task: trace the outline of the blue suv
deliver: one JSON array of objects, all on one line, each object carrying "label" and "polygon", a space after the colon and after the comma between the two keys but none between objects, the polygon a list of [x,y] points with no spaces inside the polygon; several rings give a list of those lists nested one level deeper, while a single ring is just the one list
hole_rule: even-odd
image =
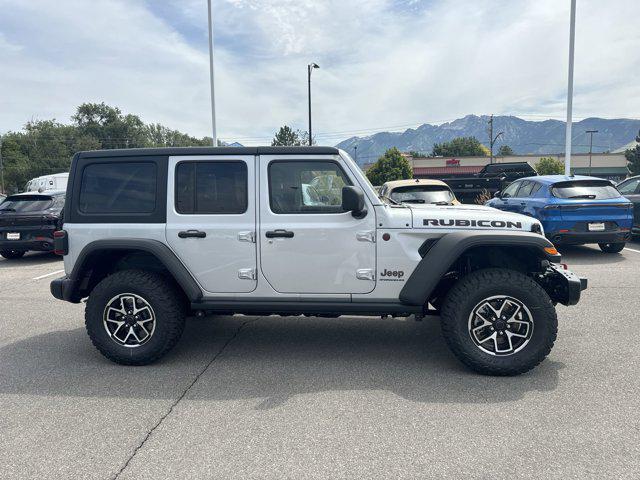
[{"label": "blue suv", "polygon": [[630,239],[633,222],[633,204],[620,194],[610,181],[594,177],[582,176],[549,175],[523,178],[512,183],[501,192],[496,193],[495,197],[485,204],[501,210],[524,214],[534,217],[541,221],[547,238],[557,245],[576,245],[597,243],[604,253],[619,253]]}]

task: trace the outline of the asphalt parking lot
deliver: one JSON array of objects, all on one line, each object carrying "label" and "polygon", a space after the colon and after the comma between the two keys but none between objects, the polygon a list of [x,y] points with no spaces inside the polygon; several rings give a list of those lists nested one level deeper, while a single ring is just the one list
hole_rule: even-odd
[{"label": "asphalt parking lot", "polygon": [[590,286],[578,307],[559,307],[560,324],[558,340],[549,358],[532,372],[516,378],[487,378],[465,370],[446,349],[436,318],[423,321],[344,318],[216,317],[190,320],[179,346],[159,364],[146,367],[123,367],[108,362],[91,346],[83,327],[83,306],[56,301],[48,294],[49,283],[63,263],[51,255],[36,254],[17,261],[0,261],[0,478],[162,479],[177,478],[638,478],[640,467],[640,353],[639,314],[640,241],[618,254],[607,255],[592,247],[573,247],[562,252],[571,269],[589,278]]}]

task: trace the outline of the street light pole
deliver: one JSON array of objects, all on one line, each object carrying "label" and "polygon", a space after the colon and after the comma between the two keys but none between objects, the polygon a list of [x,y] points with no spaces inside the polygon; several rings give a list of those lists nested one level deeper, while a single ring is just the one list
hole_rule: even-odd
[{"label": "street light pole", "polygon": [[0,133],[0,193],[4,193],[5,192],[4,185],[4,169],[2,155],[2,136]]},{"label": "street light pole", "polygon": [[354,156],[355,156],[354,160],[357,165],[357,150],[358,146],[356,144],[354,147]]},{"label": "street light pole", "polygon": [[312,125],[311,102],[311,73],[313,69],[321,68],[315,63],[309,63],[308,66],[308,125],[309,143],[310,147],[313,143],[312,130]]},{"label": "street light pole", "polygon": [[565,153],[565,175],[569,177],[571,170],[571,149],[572,127],[572,108],[573,86],[574,58],[575,30],[576,0],[571,0],[570,27],[569,56],[568,82],[567,99],[567,111]]},{"label": "street light pole", "polygon": [[590,134],[590,138],[589,159],[589,176],[591,176],[592,170],[592,153],[593,139],[593,135],[594,133],[598,133],[598,130],[587,130],[586,133]]},{"label": "street light pole", "polygon": [[213,40],[212,11],[211,0],[208,0],[208,27],[209,49],[210,85],[211,108],[212,126],[212,145],[217,147],[216,119],[215,110],[214,74],[214,63]]}]

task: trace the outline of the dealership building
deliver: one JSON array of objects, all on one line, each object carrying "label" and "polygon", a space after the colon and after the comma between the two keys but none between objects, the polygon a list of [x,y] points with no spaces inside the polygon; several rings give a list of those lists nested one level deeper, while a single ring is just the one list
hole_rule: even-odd
[{"label": "dealership building", "polygon": [[[471,175],[479,172],[490,160],[487,156],[469,157],[414,157],[409,154],[402,154],[412,164],[414,178],[435,178],[439,175]],[[624,153],[595,153],[591,154],[571,154],[571,173],[578,175],[591,175],[616,181],[620,181],[628,176],[627,162]],[[536,155],[519,155],[494,157],[494,163],[517,162],[527,162],[533,166],[543,157],[553,157],[564,163],[564,154],[538,154]],[[369,166],[365,164],[365,169]]]}]

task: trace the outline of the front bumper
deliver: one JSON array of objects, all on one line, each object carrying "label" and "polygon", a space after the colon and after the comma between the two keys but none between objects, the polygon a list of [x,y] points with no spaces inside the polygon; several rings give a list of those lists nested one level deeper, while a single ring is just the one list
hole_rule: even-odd
[{"label": "front bumper", "polygon": [[546,237],[556,245],[579,245],[601,243],[624,243],[631,240],[631,232],[628,230],[616,230],[614,231],[590,232],[578,232],[572,231],[563,233],[555,232],[545,232]]},{"label": "front bumper", "polygon": [[581,296],[581,292],[587,288],[588,282],[586,278],[582,278],[570,271],[565,269],[560,265],[554,264],[550,264],[546,271],[539,277],[539,282],[554,302],[569,306],[577,304]]},{"label": "front bumper", "polygon": [[50,283],[50,290],[52,295],[57,299],[62,300],[73,303],[78,303],[81,299],[76,297],[77,290],[75,281],[67,276],[55,279]]}]

